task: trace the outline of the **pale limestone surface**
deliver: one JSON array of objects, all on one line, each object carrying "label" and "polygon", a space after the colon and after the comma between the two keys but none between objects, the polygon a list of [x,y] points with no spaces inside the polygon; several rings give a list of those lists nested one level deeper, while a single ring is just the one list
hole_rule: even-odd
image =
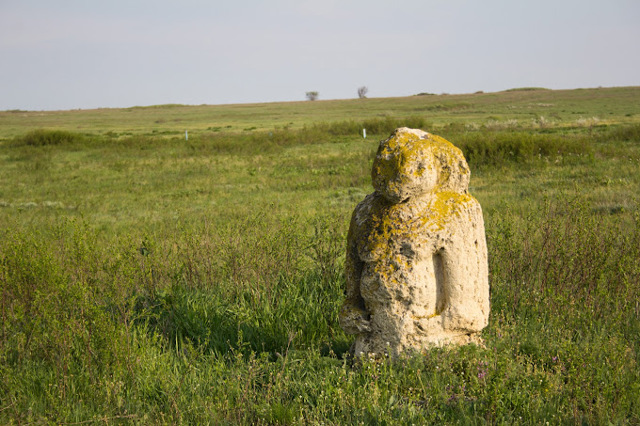
[{"label": "pale limestone surface", "polygon": [[346,299],[340,313],[340,324],[347,333],[356,335],[353,350],[355,355],[396,356],[403,352],[450,344],[481,343],[479,332],[487,325],[490,307],[486,242],[481,206],[468,192],[469,168],[460,150],[441,137],[417,129],[399,128],[388,139],[381,142],[372,168],[372,179],[375,192],[367,196],[356,208],[352,216],[347,243],[346,274]]}]

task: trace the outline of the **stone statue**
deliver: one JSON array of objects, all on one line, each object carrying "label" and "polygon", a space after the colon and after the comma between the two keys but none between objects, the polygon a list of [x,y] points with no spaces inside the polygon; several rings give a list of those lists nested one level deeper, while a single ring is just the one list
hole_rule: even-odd
[{"label": "stone statue", "polygon": [[394,357],[403,352],[450,344],[482,343],[479,332],[487,325],[490,307],[486,240],[481,206],[468,192],[470,171],[461,151],[443,138],[417,129],[399,128],[387,139],[380,143],[372,170],[372,179],[375,192],[369,195],[358,205],[353,213],[348,235],[346,263],[346,298],[340,313],[340,324],[347,333],[357,335],[352,349],[356,357],[387,355]]}]

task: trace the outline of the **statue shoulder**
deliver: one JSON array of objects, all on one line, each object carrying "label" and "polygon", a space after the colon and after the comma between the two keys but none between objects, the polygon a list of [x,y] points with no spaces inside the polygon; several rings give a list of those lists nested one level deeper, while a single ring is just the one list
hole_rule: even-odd
[{"label": "statue shoulder", "polygon": [[366,196],[355,208],[352,215],[351,224],[351,228],[361,228],[370,219],[372,211],[375,211],[382,198],[381,196],[374,192]]}]

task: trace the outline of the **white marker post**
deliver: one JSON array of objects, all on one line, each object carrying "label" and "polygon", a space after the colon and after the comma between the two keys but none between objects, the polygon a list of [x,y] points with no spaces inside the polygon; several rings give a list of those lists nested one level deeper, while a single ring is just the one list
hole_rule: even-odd
[{"label": "white marker post", "polygon": [[362,131],[363,135],[363,138],[367,139],[366,138],[366,130],[364,127]]},{"label": "white marker post", "polygon": [[185,140],[188,141],[188,130],[186,130],[185,133]]}]

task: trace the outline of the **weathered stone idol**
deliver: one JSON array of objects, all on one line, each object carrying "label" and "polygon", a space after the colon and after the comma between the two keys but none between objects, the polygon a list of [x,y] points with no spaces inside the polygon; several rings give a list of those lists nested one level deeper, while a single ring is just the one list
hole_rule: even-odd
[{"label": "weathered stone idol", "polygon": [[346,299],[340,313],[340,324],[347,333],[356,335],[353,351],[355,355],[388,355],[394,357],[403,352],[450,344],[481,343],[479,332],[487,325],[490,307],[486,240],[481,206],[468,192],[470,171],[461,151],[443,138],[417,129],[399,128],[387,139],[381,142],[372,168],[372,179],[375,192],[367,196],[353,212],[348,236],[346,266]]}]

